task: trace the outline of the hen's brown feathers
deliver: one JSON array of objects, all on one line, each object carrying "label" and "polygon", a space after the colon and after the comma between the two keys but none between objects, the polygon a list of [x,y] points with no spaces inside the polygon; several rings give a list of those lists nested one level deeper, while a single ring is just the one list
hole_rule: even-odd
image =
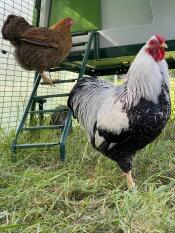
[{"label": "hen's brown feathers", "polygon": [[[72,42],[70,30],[70,25],[64,24],[64,20],[60,21],[62,24],[60,27],[56,27],[54,30],[43,27],[35,27],[29,24],[23,17],[19,17],[14,15],[9,15],[4,24],[2,30],[2,34],[4,39],[10,41],[15,48],[15,55],[16,59],[21,66],[25,69],[30,70],[35,70],[39,72],[42,72],[47,69],[56,66],[66,58],[70,51],[72,46]],[[59,25],[59,23],[56,24]]]},{"label": "hen's brown feathers", "polygon": [[32,28],[26,31],[26,32],[21,34],[21,40],[24,41],[31,43],[48,47],[58,48],[59,46],[57,36],[59,36],[56,32],[50,29],[46,28],[41,28],[35,27],[37,28]]}]

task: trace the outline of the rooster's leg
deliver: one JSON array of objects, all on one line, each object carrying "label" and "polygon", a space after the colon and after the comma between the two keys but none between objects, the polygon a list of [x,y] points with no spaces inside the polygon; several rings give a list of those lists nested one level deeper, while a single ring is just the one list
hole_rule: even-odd
[{"label": "rooster's leg", "polygon": [[126,177],[128,189],[132,189],[135,188],[135,184],[132,177],[131,170],[128,172],[123,174],[126,176]]},{"label": "rooster's leg", "polygon": [[46,85],[52,85],[50,86],[54,85],[52,80],[47,77],[44,73],[40,73],[42,80],[43,78],[43,83]]}]

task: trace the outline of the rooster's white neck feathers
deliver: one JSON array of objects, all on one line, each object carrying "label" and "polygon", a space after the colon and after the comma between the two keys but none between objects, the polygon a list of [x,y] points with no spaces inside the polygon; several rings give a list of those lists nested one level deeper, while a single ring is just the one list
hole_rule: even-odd
[{"label": "rooster's white neck feathers", "polygon": [[163,59],[162,61],[158,62],[155,61],[152,56],[148,54],[145,50],[145,49],[147,45],[145,45],[140,51],[137,55],[130,68],[127,74],[127,93],[126,100],[128,107],[136,105],[142,97],[149,101],[151,101],[155,103],[155,105],[158,101],[158,98],[161,92],[162,81],[164,81],[167,85],[169,88],[169,82],[168,67],[166,61]]}]

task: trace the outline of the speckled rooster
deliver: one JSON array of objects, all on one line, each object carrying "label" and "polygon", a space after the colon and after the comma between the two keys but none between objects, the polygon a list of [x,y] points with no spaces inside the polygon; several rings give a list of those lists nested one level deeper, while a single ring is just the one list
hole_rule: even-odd
[{"label": "speckled rooster", "polygon": [[81,78],[73,88],[68,99],[68,105],[71,109],[75,118],[83,125],[88,134],[89,140],[93,147],[111,159],[117,162],[119,166],[123,171],[127,179],[128,187],[132,189],[135,185],[131,174],[132,164],[132,159],[136,152],[154,140],[161,132],[169,118],[170,114],[169,80],[168,67],[164,59],[166,46],[165,39],[159,35],[151,37],[146,44],[140,51],[133,62],[127,74],[127,80],[123,85],[118,86],[99,80],[94,77],[87,77]]},{"label": "speckled rooster", "polygon": [[4,39],[10,41],[15,48],[15,57],[20,66],[27,70],[35,70],[40,73],[44,83],[52,85],[52,80],[47,77],[43,72],[49,68],[57,66],[60,63],[67,57],[71,49],[72,45],[72,40],[71,36],[70,29],[73,23],[72,18],[65,18],[61,20],[54,25],[50,28],[42,27],[35,27],[31,25],[22,17],[13,15],[9,15],[5,21],[2,28],[2,35]]}]

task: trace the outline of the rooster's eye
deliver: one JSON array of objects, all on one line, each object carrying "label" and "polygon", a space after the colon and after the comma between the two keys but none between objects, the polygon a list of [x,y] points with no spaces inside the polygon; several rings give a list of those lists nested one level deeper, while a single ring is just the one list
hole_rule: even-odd
[{"label": "rooster's eye", "polygon": [[158,44],[158,42],[153,40],[152,39],[149,43],[150,46],[157,46]]}]

